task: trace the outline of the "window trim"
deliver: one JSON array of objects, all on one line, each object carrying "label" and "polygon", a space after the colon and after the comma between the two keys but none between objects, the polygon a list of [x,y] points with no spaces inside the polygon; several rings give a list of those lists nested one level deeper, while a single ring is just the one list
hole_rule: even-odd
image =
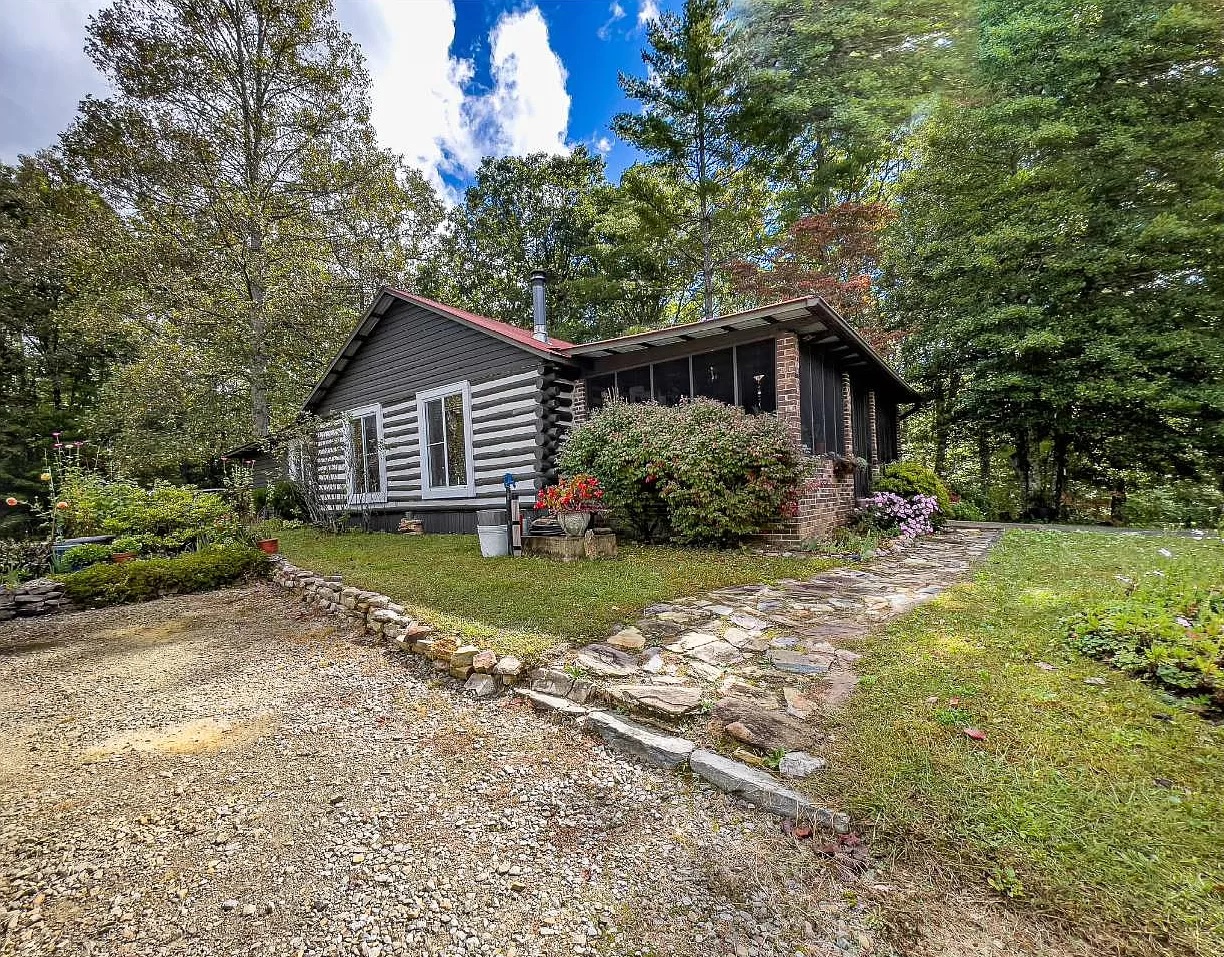
[{"label": "window trim", "polygon": [[[418,438],[420,452],[421,496],[422,500],[433,499],[475,498],[476,494],[476,479],[474,465],[471,383],[465,380],[416,393],[416,406]],[[426,403],[457,394],[462,394],[467,485],[435,487],[429,483],[430,467],[428,425],[425,410]]]},{"label": "window trim", "polygon": [[[379,402],[367,405],[343,412],[344,432],[347,500],[350,505],[385,504],[388,500],[387,461],[384,434],[382,407]],[[375,416],[380,483],[380,492],[355,493],[353,480],[354,476],[353,468],[355,464],[351,426],[353,420],[371,416]]]}]

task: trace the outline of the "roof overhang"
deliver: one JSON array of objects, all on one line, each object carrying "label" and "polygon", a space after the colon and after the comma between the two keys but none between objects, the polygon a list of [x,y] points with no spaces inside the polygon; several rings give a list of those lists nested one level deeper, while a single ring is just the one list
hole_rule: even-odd
[{"label": "roof overhang", "polygon": [[793,331],[802,339],[815,343],[830,352],[847,366],[869,368],[890,381],[902,401],[918,401],[919,395],[899,375],[823,297],[806,297],[781,302],[708,320],[672,326],[663,329],[574,346],[566,350],[566,354],[576,359],[591,360],[638,353],[643,364],[653,361],[650,352],[665,349],[674,355],[676,347],[689,346],[718,349],[717,338],[734,333],[750,333],[758,328],[764,336],[775,330]]}]

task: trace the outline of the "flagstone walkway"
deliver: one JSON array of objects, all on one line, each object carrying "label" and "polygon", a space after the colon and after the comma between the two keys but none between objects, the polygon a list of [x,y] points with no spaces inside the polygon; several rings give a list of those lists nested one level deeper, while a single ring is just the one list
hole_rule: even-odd
[{"label": "flagstone walkway", "polygon": [[943,592],[968,573],[998,537],[998,531],[958,527],[860,565],[833,569],[807,581],[785,580],[773,584],[733,587],[648,608],[642,620],[570,655],[560,666],[536,671],[526,695],[537,703],[576,717],[613,707],[626,711],[655,728],[696,741],[698,746],[727,751],[736,746],[735,758],[758,767],[778,757],[783,777],[804,777],[825,765],[820,755],[820,716],[842,703],[855,687],[858,654],[844,645]]}]

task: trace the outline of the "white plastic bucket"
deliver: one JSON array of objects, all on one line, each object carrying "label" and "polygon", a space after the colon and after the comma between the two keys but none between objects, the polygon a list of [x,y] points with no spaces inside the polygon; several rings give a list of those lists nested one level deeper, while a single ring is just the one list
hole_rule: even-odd
[{"label": "white plastic bucket", "polygon": [[484,558],[505,557],[509,554],[509,549],[507,537],[507,530],[505,525],[486,526],[480,525],[477,529],[481,553]]}]

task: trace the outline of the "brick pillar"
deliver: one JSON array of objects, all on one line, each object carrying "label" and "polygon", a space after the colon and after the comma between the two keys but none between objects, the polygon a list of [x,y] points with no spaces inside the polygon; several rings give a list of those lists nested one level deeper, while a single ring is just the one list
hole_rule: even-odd
[{"label": "brick pillar", "polygon": [[854,439],[852,414],[853,410],[850,377],[848,373],[844,372],[841,375],[841,382],[843,413],[843,454],[848,457],[854,456]]},{"label": "brick pillar", "polygon": [[799,344],[797,336],[792,332],[784,332],[776,338],[775,373],[776,409],[778,418],[788,426],[796,442],[802,442],[802,428],[800,412],[799,369]]},{"label": "brick pillar", "polygon": [[571,398],[571,411],[574,426],[579,425],[586,421],[588,414],[588,405],[585,379],[580,378],[575,382]]},{"label": "brick pillar", "polygon": [[877,419],[876,390],[870,390],[868,394],[869,455],[870,474],[873,481],[877,478],[880,470]]}]

